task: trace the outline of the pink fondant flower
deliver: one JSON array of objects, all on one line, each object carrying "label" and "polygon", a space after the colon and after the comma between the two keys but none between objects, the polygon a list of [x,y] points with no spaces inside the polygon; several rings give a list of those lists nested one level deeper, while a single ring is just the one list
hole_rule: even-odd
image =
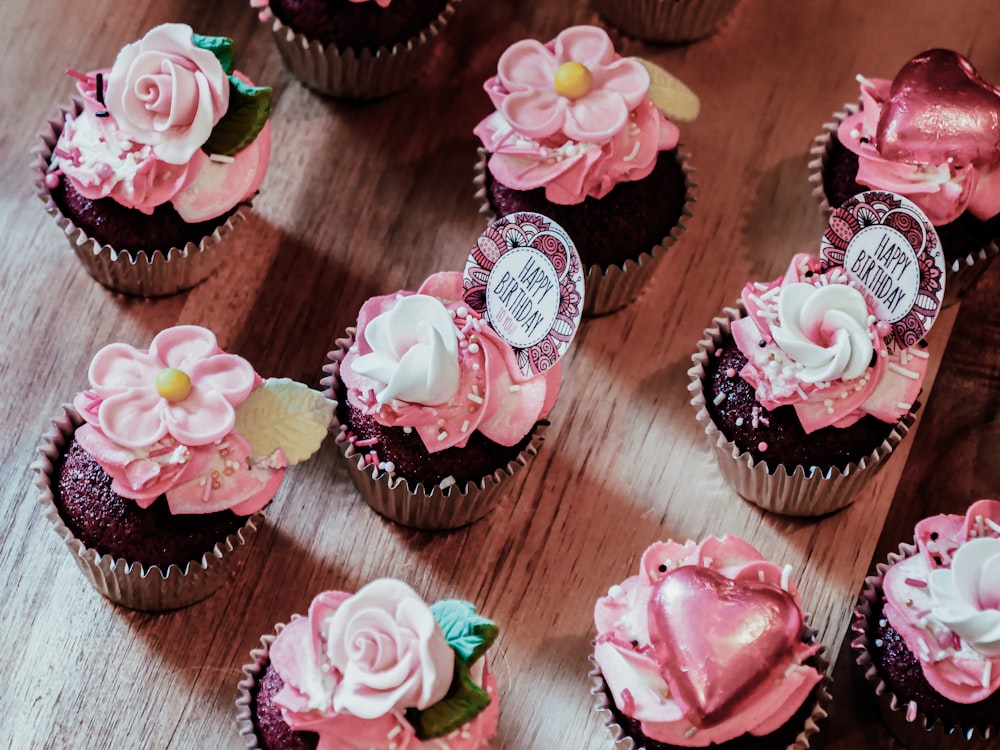
[{"label": "pink fondant flower", "polygon": [[[246,399],[258,379],[251,365],[245,359],[220,351],[213,332],[197,326],[177,326],[163,331],[155,337],[148,351],[117,343],[106,346],[96,354],[90,366],[89,377],[93,392],[101,401],[97,411],[97,423],[108,438],[127,448],[150,447],[168,435],[187,446],[201,446],[220,439],[231,431],[235,422],[234,407]],[[169,389],[170,380],[182,386]],[[165,370],[168,382],[164,385]]]},{"label": "pink fondant flower", "polygon": [[[510,124],[523,135],[540,140],[561,131],[570,139],[582,142],[604,142],[626,127],[629,112],[645,99],[649,84],[649,75],[639,62],[617,55],[609,38],[603,30],[592,26],[577,26],[564,30],[547,46],[535,40],[525,40],[515,43],[504,52],[498,63],[498,82],[509,92],[499,104],[499,109]],[[590,73],[589,90],[572,98],[557,92],[556,73],[565,63],[579,63]]]},{"label": "pink fondant flower", "polygon": [[192,41],[193,30],[185,24],[164,24],[151,30],[139,41],[124,47],[118,55],[107,81],[106,102],[109,111],[123,132],[137,142],[152,145],[159,159],[172,164],[185,164],[208,139],[213,128],[227,111],[229,102],[229,80],[221,64],[211,51],[199,48]]}]

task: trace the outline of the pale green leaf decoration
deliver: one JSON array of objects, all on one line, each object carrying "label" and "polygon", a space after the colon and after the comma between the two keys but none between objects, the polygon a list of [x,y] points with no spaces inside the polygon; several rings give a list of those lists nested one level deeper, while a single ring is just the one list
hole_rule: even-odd
[{"label": "pale green leaf decoration", "polygon": [[202,148],[207,154],[233,155],[253,142],[265,125],[270,113],[272,91],[270,87],[254,87],[233,75],[229,75],[230,93],[228,110],[215,126]]},{"label": "pale green leaf decoration", "polygon": [[654,63],[637,57],[633,58],[647,69],[650,77],[650,84],[647,96],[658,109],[669,119],[676,122],[690,122],[696,119],[700,110],[700,102],[698,96],[682,82]]},{"label": "pale green leaf decoration", "polygon": [[309,458],[319,447],[326,435],[332,416],[335,403],[318,392],[287,378],[265,380],[263,385],[253,390],[247,399],[236,408],[235,431],[247,440],[256,454],[267,455],[281,448],[290,466]]}]

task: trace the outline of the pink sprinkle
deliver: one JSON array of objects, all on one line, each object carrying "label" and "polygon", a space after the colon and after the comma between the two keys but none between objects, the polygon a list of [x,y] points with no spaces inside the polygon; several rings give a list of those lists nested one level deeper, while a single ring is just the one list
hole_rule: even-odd
[{"label": "pink sprinkle", "polygon": [[759,419],[760,424],[762,424],[768,427],[770,423],[768,418],[761,416]]},{"label": "pink sprinkle", "polygon": [[915,721],[918,713],[918,708],[916,702],[911,700],[907,706],[906,715],[906,719],[909,723]]},{"label": "pink sprinkle", "polygon": [[722,353],[722,349],[720,348],[715,351],[715,357],[721,357]]},{"label": "pink sprinkle", "polygon": [[66,74],[71,76],[84,83],[89,85],[91,80],[87,75],[68,67],[65,71]]},{"label": "pink sprinkle", "polygon": [[758,444],[758,447],[759,451],[763,452],[767,450],[768,449],[768,445],[766,442],[762,441]]},{"label": "pink sprinkle", "polygon": [[938,646],[942,648],[946,648],[953,645],[953,632],[942,632],[937,635],[936,639]]},{"label": "pink sprinkle", "polygon": [[368,438],[370,439],[358,440],[353,441],[356,447],[366,447],[370,446],[375,445],[379,442],[377,438]]},{"label": "pink sprinkle", "polygon": [[956,632],[952,631],[952,643],[954,650],[959,651],[961,650],[961,641],[960,637]]},{"label": "pink sprinkle", "polygon": [[736,370],[733,368],[728,368],[726,372],[726,377],[729,378],[734,378],[736,375]]},{"label": "pink sprinkle", "polygon": [[910,586],[920,588],[927,588],[927,583],[921,580],[908,577],[904,579],[904,583]]},{"label": "pink sprinkle", "polygon": [[59,177],[62,171],[56,171],[47,173],[44,179],[44,183],[47,188],[51,190],[57,188],[60,182]]},{"label": "pink sprinkle", "polygon": [[930,609],[923,609],[913,614],[918,619],[925,617],[930,614],[931,614],[932,610]]},{"label": "pink sprinkle", "polygon": [[96,167],[96,173],[99,178],[103,180],[109,179],[114,173],[113,168],[108,164],[103,162]]},{"label": "pink sprinkle", "polygon": [[634,699],[630,691],[626,688],[622,690],[621,697],[623,704],[622,711],[629,715],[634,712]]}]

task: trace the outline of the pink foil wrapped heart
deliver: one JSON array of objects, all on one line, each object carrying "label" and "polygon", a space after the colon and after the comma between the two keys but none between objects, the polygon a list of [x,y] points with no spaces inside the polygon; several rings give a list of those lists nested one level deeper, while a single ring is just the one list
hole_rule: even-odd
[{"label": "pink foil wrapped heart", "polygon": [[939,165],[951,158],[956,167],[971,163],[978,165],[1000,161],[1000,90],[983,80],[966,58],[951,50],[935,49],[916,56],[901,69],[893,81],[889,100],[882,109],[877,131],[878,152],[885,158],[896,161]]},{"label": "pink foil wrapped heart", "polygon": [[655,647],[661,675],[688,719],[698,727],[708,723],[735,707],[766,683],[776,664],[782,662],[782,655],[793,653],[801,639],[803,624],[801,613],[790,594],[774,585],[755,581],[735,581],[709,569],[695,566],[682,566],[664,575],[657,585],[649,604],[650,638]]}]

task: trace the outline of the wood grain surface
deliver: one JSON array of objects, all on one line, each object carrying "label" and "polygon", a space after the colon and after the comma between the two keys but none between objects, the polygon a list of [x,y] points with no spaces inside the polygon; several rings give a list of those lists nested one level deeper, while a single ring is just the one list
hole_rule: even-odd
[{"label": "wood grain surface", "polygon": [[[587,677],[594,600],[635,570],[641,553],[653,540],[739,533],[775,560],[790,563],[821,639],[836,660],[837,698],[816,748],[879,747],[884,740],[867,711],[864,690],[853,690],[849,651],[841,650],[856,595],[873,559],[911,537],[913,522],[926,513],[963,510],[973,498],[1000,495],[998,268],[991,268],[962,304],[947,309],[930,336],[936,384],[926,383],[918,424],[872,487],[847,510],[820,520],[797,520],[766,514],[739,499],[720,479],[688,398],[686,370],[702,330],[748,281],[778,276],[794,251],[817,251],[823,223],[807,181],[808,149],[832,113],[857,96],[856,73],[890,77],[911,55],[931,47],[953,48],[969,56],[986,79],[1000,82],[1000,5],[992,1],[742,0],[726,28],[706,41],[674,49],[621,40],[623,53],[649,57],[701,95],[702,115],[681,129],[699,184],[694,217],[638,302],[617,314],[586,322],[565,362],[563,388],[542,453],[490,516],[468,528],[444,534],[412,531],[380,519],[359,498],[331,439],[313,460],[289,470],[248,560],[229,585],[203,603],[167,615],[135,612],[111,605],[92,590],[38,509],[29,463],[51,416],[86,384],[87,364],[98,347],[116,340],[145,346],[158,330],[180,322],[212,327],[224,348],[247,357],[260,373],[318,384],[327,351],[369,295],[414,287],[434,270],[458,269],[484,225],[473,196],[474,126],[491,108],[481,87],[505,46],[522,37],[550,38],[565,26],[595,20],[584,0],[464,0],[435,57],[409,90],[379,102],[326,101],[305,89],[285,71],[269,33],[243,0],[79,0],[5,0],[0,49],[4,106],[0,107],[0,398],[5,416],[0,434],[0,617],[6,637],[0,656],[0,748],[239,748],[234,705],[240,668],[259,639],[325,589],[353,589],[378,576],[402,577],[427,598],[468,598],[503,628],[492,655],[500,686],[501,718],[495,748],[600,750],[613,744],[592,708]],[[275,89],[271,169],[219,272],[189,293],[150,302],[105,291],[85,274],[33,192],[29,154],[46,122],[74,92],[65,67],[87,70],[109,65],[118,49],[166,20],[190,22],[200,33],[234,37],[239,69]]]}]

